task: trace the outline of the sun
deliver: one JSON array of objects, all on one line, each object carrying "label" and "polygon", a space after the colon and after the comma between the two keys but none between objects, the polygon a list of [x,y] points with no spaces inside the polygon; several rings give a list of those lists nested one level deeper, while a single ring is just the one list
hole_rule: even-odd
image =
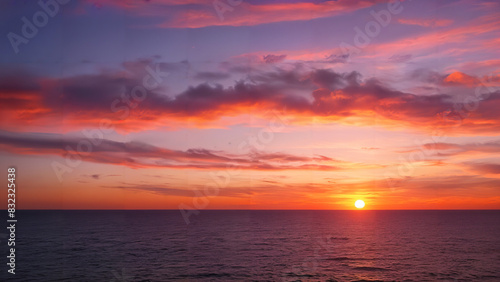
[{"label": "sun", "polygon": [[363,208],[365,205],[364,201],[362,200],[357,200],[355,203],[355,207],[359,209]]}]

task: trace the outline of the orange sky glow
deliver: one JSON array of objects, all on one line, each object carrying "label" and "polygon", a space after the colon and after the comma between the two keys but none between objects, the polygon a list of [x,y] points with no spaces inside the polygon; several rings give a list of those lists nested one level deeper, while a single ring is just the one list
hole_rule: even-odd
[{"label": "orange sky glow", "polygon": [[[500,64],[498,47],[500,31],[500,3],[493,1],[360,1],[244,1],[216,8],[211,1],[110,1],[77,1],[68,5],[29,41],[14,40],[12,35],[0,44],[10,54],[0,57],[0,163],[5,175],[8,167],[16,167],[17,205],[18,209],[178,209],[182,210],[227,209],[314,209],[355,210],[354,202],[360,198],[366,203],[364,210],[429,209],[500,209]],[[32,15],[36,10],[19,5],[8,19],[3,31],[25,36],[19,14]],[[0,200],[6,202],[4,192]]]}]

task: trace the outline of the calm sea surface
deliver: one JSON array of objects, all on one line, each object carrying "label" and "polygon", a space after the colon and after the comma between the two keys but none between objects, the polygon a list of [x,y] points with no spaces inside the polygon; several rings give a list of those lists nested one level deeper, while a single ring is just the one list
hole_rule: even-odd
[{"label": "calm sea surface", "polygon": [[4,260],[0,279],[10,278],[19,281],[286,281],[500,281],[500,211],[228,211],[203,211],[191,217],[191,223],[187,226],[179,211],[18,211],[16,231],[16,275],[7,274],[6,232],[0,237]]}]

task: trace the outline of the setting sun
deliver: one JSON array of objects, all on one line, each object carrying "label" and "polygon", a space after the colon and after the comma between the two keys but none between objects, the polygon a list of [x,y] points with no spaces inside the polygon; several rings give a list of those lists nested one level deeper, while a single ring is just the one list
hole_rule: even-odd
[{"label": "setting sun", "polygon": [[363,208],[365,205],[364,201],[362,200],[357,200],[355,203],[355,207],[359,209]]}]

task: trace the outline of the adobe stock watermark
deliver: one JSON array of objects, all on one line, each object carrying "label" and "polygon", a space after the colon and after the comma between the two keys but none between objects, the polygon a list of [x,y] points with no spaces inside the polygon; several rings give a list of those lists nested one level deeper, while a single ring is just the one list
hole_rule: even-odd
[{"label": "adobe stock watermark", "polygon": [[[94,148],[102,143],[105,135],[113,132],[114,128],[112,120],[104,118],[100,120],[99,129],[85,130],[80,131],[85,138],[78,141],[74,148],[67,144],[64,147],[65,152],[64,157],[64,163],[55,160],[51,164],[52,168],[58,178],[59,182],[63,182],[63,175],[71,172],[82,163],[84,158],[88,156],[93,152]],[[148,74],[143,77],[142,81],[142,85],[138,85],[132,88],[129,94],[123,93],[111,103],[110,108],[111,112],[116,113],[123,112],[117,117],[123,121],[130,116],[131,110],[139,106],[139,104],[147,98],[148,92],[158,88],[165,78],[169,76],[169,73],[163,72],[159,69],[160,64],[156,64],[156,70],[147,65],[145,69]]]},{"label": "adobe stock watermark", "polygon": [[38,34],[39,30],[47,25],[49,21],[49,19],[54,17],[60,12],[62,5],[66,4],[71,0],[39,0],[38,3],[41,9],[34,13],[30,21],[27,17],[22,17],[21,20],[23,24],[21,28],[21,33],[19,34],[12,32],[7,33],[7,37],[14,51],[17,55],[19,52],[19,46],[22,44],[28,44],[30,40],[34,38]]},{"label": "adobe stock watermark", "polygon": [[355,34],[353,40],[353,45],[345,42],[341,42],[339,46],[343,55],[349,59],[352,54],[360,54],[364,48],[366,48],[372,41],[376,37],[380,34],[383,28],[388,26],[392,20],[392,16],[400,14],[404,8],[401,4],[401,0],[397,0],[393,1],[389,1],[387,4],[387,9],[382,10],[377,12],[373,10],[370,11],[370,14],[374,20],[372,20],[366,23],[363,30],[357,26],[354,28]]},{"label": "adobe stock watermark", "polygon": [[220,21],[224,21],[224,13],[234,11],[234,8],[240,5],[243,1],[244,0],[214,0],[212,4],[213,4],[214,9]]},{"label": "adobe stock watermark", "polygon": [[[399,156],[399,163],[395,172],[391,172],[385,173],[386,184],[393,190],[395,186],[405,179],[412,176],[415,172],[415,163],[426,160],[430,156],[436,152],[437,148],[437,144],[445,142],[448,138],[442,129],[435,129],[428,139],[414,141],[415,145],[419,146],[418,149],[411,152],[405,156]],[[499,91],[498,87],[488,86],[486,81],[478,78],[478,85],[475,87],[474,92],[464,97],[459,101],[454,103],[452,108],[447,110],[444,114],[442,118],[449,127],[460,127],[465,119],[470,116],[471,113],[477,110],[481,102],[489,98],[491,94]],[[488,90],[485,92],[482,90],[484,89]]]},{"label": "adobe stock watermark", "polygon": [[[208,173],[212,181],[204,186],[203,190],[193,189],[194,195],[192,199],[192,207],[182,202],[178,207],[184,220],[187,225],[190,224],[190,217],[193,215],[198,215],[202,209],[208,207],[211,198],[218,196],[221,189],[227,188],[233,177],[239,175],[242,169],[236,165],[227,165],[224,170]],[[275,139],[275,133],[280,131],[288,125],[289,121],[287,120],[283,110],[281,113],[274,111],[271,112],[272,117],[266,126],[258,131],[257,134],[250,136],[238,144],[237,150],[238,154],[243,154],[248,149],[262,150]]]}]

